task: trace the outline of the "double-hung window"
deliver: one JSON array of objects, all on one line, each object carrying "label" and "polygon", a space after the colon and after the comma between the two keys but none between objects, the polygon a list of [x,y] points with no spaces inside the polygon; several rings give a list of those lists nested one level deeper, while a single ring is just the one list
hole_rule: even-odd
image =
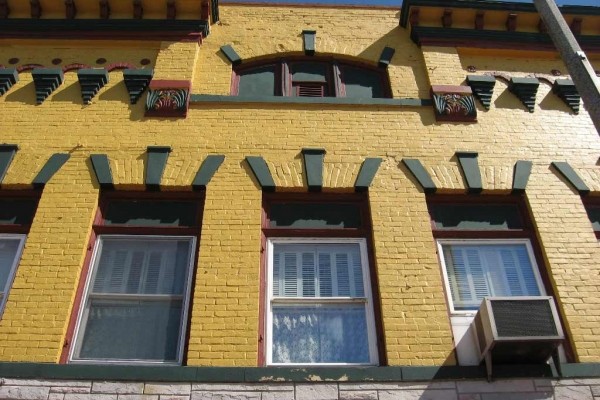
[{"label": "double-hung window", "polygon": [[37,193],[35,197],[4,197],[0,198],[0,317],[1,317],[8,298],[9,291],[12,285],[28,231],[37,207]]},{"label": "double-hung window", "polygon": [[201,199],[168,200],[162,199],[104,198],[94,227],[95,237],[91,259],[70,356],[71,362],[110,363],[180,364],[182,360],[193,269],[195,263],[200,221]]},{"label": "double-hung window", "polygon": [[378,354],[368,252],[368,243],[365,232],[366,223],[362,202],[318,202],[293,200],[281,200],[281,194],[266,202],[267,219],[263,229],[267,238],[267,272],[266,363],[272,365],[309,364],[332,365],[372,365],[378,363]]},{"label": "double-hung window", "polygon": [[484,298],[492,296],[536,296],[545,295],[545,290],[537,264],[532,243],[532,231],[525,217],[526,213],[525,207],[521,203],[498,198],[490,198],[483,204],[484,197],[478,198],[479,202],[459,202],[441,197],[431,197],[428,203],[431,220],[448,296],[448,303],[459,364],[464,365],[474,365],[479,363],[470,326],[474,316]]}]

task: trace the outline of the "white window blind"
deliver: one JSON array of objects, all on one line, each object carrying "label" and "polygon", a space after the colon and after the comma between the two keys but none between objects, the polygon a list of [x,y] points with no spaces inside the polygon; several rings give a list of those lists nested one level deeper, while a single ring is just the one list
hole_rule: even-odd
[{"label": "white window blind", "polygon": [[278,245],[274,246],[273,275],[273,297],[348,297],[361,298],[365,296],[363,277],[363,271],[359,246],[339,244],[325,245],[314,244],[310,245]]},{"label": "white window blind", "polygon": [[540,288],[536,277],[527,247],[524,243],[514,244],[443,244],[442,249],[447,272],[450,289],[455,310],[466,310],[477,309],[485,296],[533,296],[540,295]]}]

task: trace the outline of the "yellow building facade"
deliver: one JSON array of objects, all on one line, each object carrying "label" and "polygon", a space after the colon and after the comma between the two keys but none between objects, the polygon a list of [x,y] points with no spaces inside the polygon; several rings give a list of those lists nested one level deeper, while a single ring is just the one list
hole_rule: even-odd
[{"label": "yellow building facade", "polygon": [[[592,398],[600,368],[599,162],[600,138],[533,7],[477,2],[406,1],[402,8],[222,4],[197,1],[116,1],[18,2],[0,2],[4,26],[0,28],[0,205],[0,244],[6,244],[0,334],[0,398],[62,399],[140,396],[151,398],[485,398],[494,395]],[[475,254],[487,265],[485,295],[515,296],[505,255],[511,253],[524,295],[550,295],[564,333],[560,372],[543,363],[534,367],[494,365],[496,382],[485,383],[486,367],[468,355],[477,351],[470,327],[481,298],[469,256]],[[600,69],[600,11],[594,7],[562,9],[593,65]],[[326,294],[325,261],[301,261],[288,271],[285,257],[307,253],[336,264],[331,291]],[[119,356],[119,350],[147,341],[145,351],[160,342],[167,354]],[[319,341],[321,355],[295,358],[293,346]],[[508,290],[495,287],[493,259],[499,258]],[[165,322],[165,339],[147,339],[144,335]],[[117,342],[114,335],[131,336],[112,351],[97,350]],[[302,334],[291,333],[313,323],[323,331]],[[128,286],[136,273],[148,280],[137,289]],[[337,350],[323,350],[342,330]],[[118,251],[130,257],[117,272]],[[151,274],[164,291],[148,288]],[[353,320],[358,324],[354,337],[347,330]],[[155,311],[159,318],[136,323]],[[152,253],[165,257],[153,267]],[[460,286],[464,276],[471,289]]]}]

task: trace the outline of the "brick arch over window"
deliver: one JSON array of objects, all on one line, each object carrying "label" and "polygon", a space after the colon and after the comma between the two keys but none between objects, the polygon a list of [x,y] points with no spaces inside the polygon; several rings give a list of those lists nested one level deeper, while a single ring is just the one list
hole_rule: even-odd
[{"label": "brick arch over window", "polygon": [[359,98],[387,98],[391,97],[389,77],[386,69],[373,66],[356,60],[340,59],[333,57],[295,56],[283,57],[279,56],[244,63],[234,68],[231,89],[231,94],[241,96],[276,96],[299,97],[336,97]]}]

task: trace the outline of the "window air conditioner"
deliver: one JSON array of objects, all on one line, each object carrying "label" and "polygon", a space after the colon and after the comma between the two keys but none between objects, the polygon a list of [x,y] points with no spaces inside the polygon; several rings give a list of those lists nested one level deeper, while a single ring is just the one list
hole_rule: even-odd
[{"label": "window air conditioner", "polygon": [[564,335],[552,297],[548,296],[530,296],[526,297],[485,297],[473,321],[472,326],[474,330],[480,356],[480,361],[485,360],[488,380],[491,380],[492,370],[492,364],[514,364],[521,363],[525,364],[546,363],[552,355],[557,368],[559,368],[557,348],[564,341]]}]

